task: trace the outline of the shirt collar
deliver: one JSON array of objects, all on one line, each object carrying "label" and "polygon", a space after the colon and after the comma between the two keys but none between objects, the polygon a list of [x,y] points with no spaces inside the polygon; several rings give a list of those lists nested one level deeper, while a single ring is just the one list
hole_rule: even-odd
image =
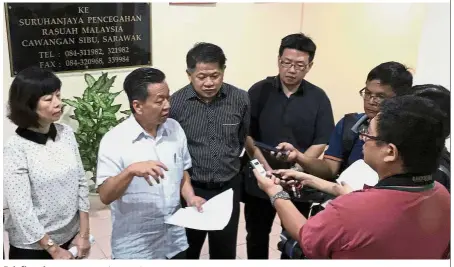
[{"label": "shirt collar", "polygon": [[[195,90],[192,85],[193,84],[188,84],[186,89],[185,100],[196,99],[198,98],[198,96]],[[225,83],[223,83],[218,93],[217,97],[221,98],[225,98],[227,95],[227,91]]]},{"label": "shirt collar", "polygon": [[55,126],[53,122],[50,126],[49,131],[48,133],[41,133],[30,130],[30,129],[18,127],[15,132],[20,136],[30,141],[40,144],[45,145],[47,142],[48,138],[51,138],[54,142],[56,137],[57,133],[56,127]]},{"label": "shirt collar", "polygon": [[[303,94],[306,81],[303,79],[300,84],[300,85],[294,94]],[[277,82],[276,87],[277,85],[278,90],[283,91],[283,86],[284,86],[281,80],[280,79],[279,74],[277,77]]]},{"label": "shirt collar", "polygon": [[[132,142],[138,141],[140,139],[144,137],[151,137],[142,127],[137,121],[134,115],[132,115],[127,119],[129,124],[128,130],[129,128],[130,137]],[[156,140],[163,136],[169,136],[171,132],[166,122],[158,127],[157,133]]]}]

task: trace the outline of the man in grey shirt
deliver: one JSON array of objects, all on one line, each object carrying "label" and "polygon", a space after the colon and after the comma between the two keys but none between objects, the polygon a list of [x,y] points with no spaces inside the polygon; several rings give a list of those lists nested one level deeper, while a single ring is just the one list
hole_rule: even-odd
[{"label": "man in grey shirt", "polygon": [[243,149],[250,122],[250,106],[247,92],[223,82],[226,58],[220,46],[208,43],[197,43],[188,53],[186,59],[189,84],[176,92],[171,97],[171,104],[170,117],[178,121],[186,133],[189,151],[192,158],[191,181],[195,194],[207,200],[231,188],[234,190],[233,209],[230,221],[222,231],[205,231],[190,229],[186,229],[189,246],[187,253],[187,259],[198,259],[207,234],[208,232],[210,259],[236,259],[236,246],[239,217],[240,166],[241,162],[239,157]]}]

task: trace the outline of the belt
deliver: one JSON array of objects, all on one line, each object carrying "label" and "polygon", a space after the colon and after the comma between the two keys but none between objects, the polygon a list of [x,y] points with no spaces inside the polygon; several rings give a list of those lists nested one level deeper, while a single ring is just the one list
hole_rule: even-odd
[{"label": "belt", "polygon": [[205,182],[195,181],[191,180],[192,187],[193,186],[198,188],[209,189],[220,189],[230,184],[231,182],[232,181],[218,182]]}]

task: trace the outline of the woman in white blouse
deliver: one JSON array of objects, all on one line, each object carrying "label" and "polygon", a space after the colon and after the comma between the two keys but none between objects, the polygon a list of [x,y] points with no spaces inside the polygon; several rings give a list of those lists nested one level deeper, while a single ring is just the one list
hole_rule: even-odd
[{"label": "woman in white blouse", "polygon": [[4,147],[4,188],[8,209],[5,218],[5,229],[8,233],[10,246],[9,259],[72,259],[72,255],[68,250],[71,243],[78,247],[78,257],[85,257],[90,248],[89,237],[89,220],[88,215],[89,207],[87,182],[84,176],[84,171],[74,134],[70,127],[56,122],[60,119],[62,112],[60,95],[61,81],[51,72],[35,67],[30,67],[20,72],[14,80],[10,88],[8,101],[9,109],[8,118],[18,126],[15,134],[7,141]]}]

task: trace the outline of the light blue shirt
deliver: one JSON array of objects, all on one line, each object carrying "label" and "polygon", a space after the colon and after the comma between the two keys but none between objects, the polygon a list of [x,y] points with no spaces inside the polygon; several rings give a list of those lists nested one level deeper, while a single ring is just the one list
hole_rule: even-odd
[{"label": "light blue shirt", "polygon": [[180,208],[180,187],[183,176],[183,171],[192,167],[191,158],[187,146],[187,140],[183,130],[177,121],[169,119],[162,125],[158,129],[156,138],[151,136],[139,125],[133,115],[112,129],[102,138],[99,150],[97,170],[97,182],[98,186],[110,177],[116,176],[131,164],[150,160],[161,161],[169,170],[164,172],[165,178],[157,185],[151,176],[150,179],[154,185],[150,186],[143,177],[134,177],[123,196],[111,203],[112,231],[111,243],[112,253],[112,258],[119,259],[163,259],[172,257],[188,248],[187,238],[183,227],[163,223]]}]

